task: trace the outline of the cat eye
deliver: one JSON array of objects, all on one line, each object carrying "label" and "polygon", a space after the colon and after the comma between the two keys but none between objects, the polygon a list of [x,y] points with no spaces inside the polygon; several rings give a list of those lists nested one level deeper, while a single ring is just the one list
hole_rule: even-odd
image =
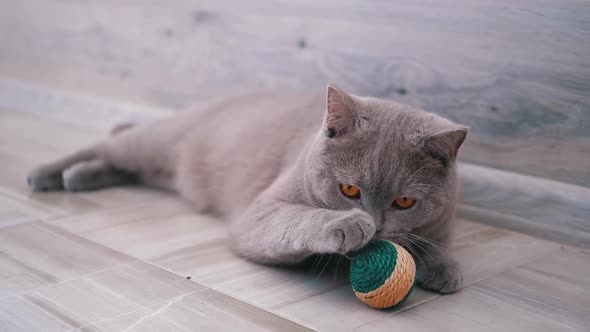
[{"label": "cat eye", "polygon": [[411,208],[415,203],[415,199],[410,197],[400,196],[395,198],[392,204],[393,207],[397,209],[404,210]]},{"label": "cat eye", "polygon": [[360,198],[361,192],[360,193],[360,188],[356,186],[347,184],[345,183],[341,183],[340,185],[340,189],[343,195],[349,198],[356,199]]}]

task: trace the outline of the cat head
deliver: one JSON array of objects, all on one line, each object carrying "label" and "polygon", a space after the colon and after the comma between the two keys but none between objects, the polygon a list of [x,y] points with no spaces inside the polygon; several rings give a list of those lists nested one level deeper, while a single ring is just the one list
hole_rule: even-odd
[{"label": "cat head", "polygon": [[395,239],[423,225],[441,217],[450,207],[454,209],[457,191],[456,160],[459,149],[466,137],[468,129],[436,115],[419,109],[382,99],[361,97],[345,93],[334,85],[329,85],[327,89],[327,110],[321,130],[308,154],[309,168],[313,171],[307,186],[316,203],[328,208],[339,210],[359,208],[373,216],[377,230],[375,239]]}]

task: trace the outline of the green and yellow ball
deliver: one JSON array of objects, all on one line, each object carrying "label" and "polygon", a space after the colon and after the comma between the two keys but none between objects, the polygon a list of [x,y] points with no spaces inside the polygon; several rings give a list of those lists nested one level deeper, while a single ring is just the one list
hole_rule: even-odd
[{"label": "green and yellow ball", "polygon": [[374,308],[383,309],[392,307],[402,302],[410,295],[415,283],[416,268],[414,260],[410,254],[401,246],[389,241],[377,241],[362,249],[352,261],[350,272],[350,279],[352,287],[356,295],[361,301]]}]

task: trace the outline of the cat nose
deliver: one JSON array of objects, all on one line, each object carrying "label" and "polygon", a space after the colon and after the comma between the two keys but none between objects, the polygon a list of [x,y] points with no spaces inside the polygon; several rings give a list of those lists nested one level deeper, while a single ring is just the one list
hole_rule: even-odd
[{"label": "cat nose", "polygon": [[375,200],[370,197],[362,196],[364,209],[373,219],[375,223],[377,233],[383,229],[383,225],[385,218],[385,211],[376,204]]},{"label": "cat nose", "polygon": [[377,233],[383,230],[384,226],[384,212],[382,211],[377,211],[374,213],[372,213],[373,218],[375,223]]}]

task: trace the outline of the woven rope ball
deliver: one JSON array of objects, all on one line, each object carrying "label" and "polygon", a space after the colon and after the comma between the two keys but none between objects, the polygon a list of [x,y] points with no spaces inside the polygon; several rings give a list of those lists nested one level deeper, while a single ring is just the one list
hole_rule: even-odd
[{"label": "woven rope ball", "polygon": [[374,308],[383,309],[392,307],[400,303],[408,297],[413,289],[415,281],[416,268],[414,260],[411,256],[404,248],[399,245],[389,241],[377,241],[362,249],[352,261],[350,271],[350,278],[352,287],[357,297],[366,304]]}]

